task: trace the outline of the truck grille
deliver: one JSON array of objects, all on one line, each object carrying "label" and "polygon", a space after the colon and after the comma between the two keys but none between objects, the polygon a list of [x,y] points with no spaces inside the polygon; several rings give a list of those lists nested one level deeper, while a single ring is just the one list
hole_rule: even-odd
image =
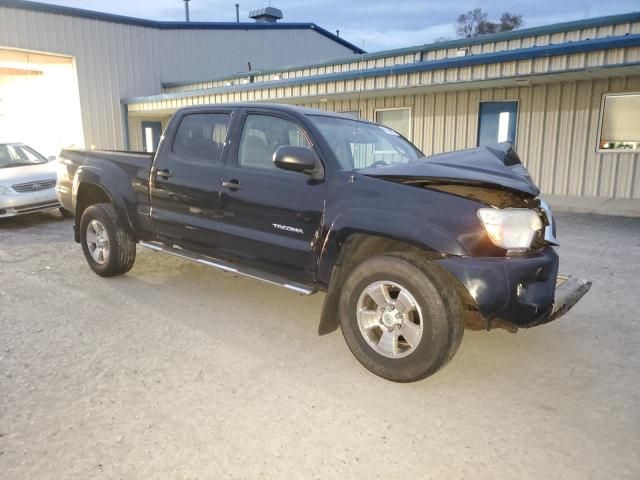
[{"label": "truck grille", "polygon": [[44,180],[31,182],[12,185],[12,188],[17,192],[24,193],[42,190],[49,189],[55,187],[56,181],[54,178],[49,180]]}]

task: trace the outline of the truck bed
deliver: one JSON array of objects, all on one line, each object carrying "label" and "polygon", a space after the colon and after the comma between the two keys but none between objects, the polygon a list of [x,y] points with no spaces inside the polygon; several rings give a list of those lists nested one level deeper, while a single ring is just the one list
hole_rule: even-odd
[{"label": "truck bed", "polygon": [[95,175],[94,183],[98,184],[109,179],[118,182],[124,189],[127,183],[136,193],[137,201],[142,209],[148,202],[148,181],[154,155],[153,153],[100,150],[63,149],[59,155],[58,190],[58,198],[65,209],[73,212],[75,208],[72,202],[72,189],[74,177],[83,169],[90,179]]},{"label": "truck bed", "polygon": [[85,164],[88,159],[106,159],[122,165],[130,165],[139,168],[143,166],[148,168],[151,164],[153,159],[154,153],[129,151],[109,150],[91,150],[69,149],[63,149],[60,154],[60,157],[68,159],[79,164]]}]

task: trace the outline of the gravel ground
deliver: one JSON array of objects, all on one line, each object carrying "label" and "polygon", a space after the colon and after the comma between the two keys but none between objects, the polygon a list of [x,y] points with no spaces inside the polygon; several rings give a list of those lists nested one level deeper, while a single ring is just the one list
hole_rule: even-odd
[{"label": "gravel ground", "polygon": [[566,317],[549,325],[517,333],[467,331],[458,355],[446,368],[428,380],[412,384],[394,384],[371,375],[352,358],[339,332],[317,338],[316,332],[323,296],[302,297],[270,285],[225,274],[157,253],[141,250],[133,270],[123,278],[103,279],[91,273],[72,238],[71,223],[50,213],[0,222],[0,478],[12,479],[173,478],[303,478],[640,479],[640,322],[636,303],[640,290],[640,219],[558,214],[562,271],[594,279],[593,289]]}]

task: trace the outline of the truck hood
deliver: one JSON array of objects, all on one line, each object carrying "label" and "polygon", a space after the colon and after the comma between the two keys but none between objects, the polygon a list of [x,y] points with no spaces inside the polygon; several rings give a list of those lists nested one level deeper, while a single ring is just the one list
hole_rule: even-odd
[{"label": "truck hood", "polygon": [[367,176],[411,183],[414,180],[421,183],[474,185],[481,186],[498,186],[511,190],[537,196],[540,192],[521,161],[512,145],[507,142],[492,145],[445,153],[422,158],[418,160],[407,163],[361,169],[357,172]]}]

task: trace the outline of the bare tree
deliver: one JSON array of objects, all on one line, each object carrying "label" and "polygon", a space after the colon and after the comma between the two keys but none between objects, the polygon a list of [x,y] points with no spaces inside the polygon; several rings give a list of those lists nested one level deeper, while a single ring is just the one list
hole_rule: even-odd
[{"label": "bare tree", "polygon": [[504,32],[505,31],[510,31],[519,28],[523,22],[522,15],[519,14],[513,15],[508,12],[504,12],[500,18],[500,23],[498,27],[498,31]]},{"label": "bare tree", "polygon": [[487,13],[483,12],[479,7],[466,13],[460,15],[457,20],[458,25],[456,31],[459,36],[468,37],[474,37],[479,35],[479,29],[482,24],[487,22]]},{"label": "bare tree", "polygon": [[510,31],[521,26],[523,22],[522,15],[514,15],[507,12],[503,13],[499,22],[493,22],[488,19],[488,14],[479,8],[477,8],[460,15],[457,20],[457,26],[456,31],[459,36],[470,38],[471,37],[499,32]]}]

